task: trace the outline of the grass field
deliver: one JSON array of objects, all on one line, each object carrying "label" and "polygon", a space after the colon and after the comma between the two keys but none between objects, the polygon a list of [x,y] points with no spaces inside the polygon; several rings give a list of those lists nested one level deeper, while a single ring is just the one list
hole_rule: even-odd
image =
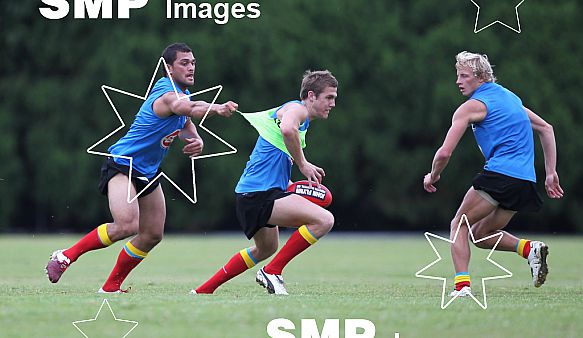
[{"label": "grass field", "polygon": [[[514,274],[511,278],[486,282],[488,307],[485,311],[470,299],[457,299],[445,310],[440,309],[441,285],[439,281],[415,278],[414,273],[436,259],[422,233],[414,236],[395,236],[388,234],[372,236],[329,236],[291,263],[284,273],[290,297],[272,297],[253,282],[257,267],[219,288],[215,295],[193,296],[187,293],[214,273],[233,253],[250,244],[241,236],[168,236],[130,276],[124,285],[132,287],[130,294],[104,296],[95,293],[111,270],[121,246],[118,242],[112,248],[86,254],[69,269],[58,284],[50,284],[44,274],[44,267],[51,251],[71,245],[77,238],[73,236],[0,236],[0,252],[2,271],[0,279],[0,337],[84,337],[71,322],[94,318],[105,297],[118,318],[140,322],[127,337],[153,337],[244,338],[267,337],[266,326],[272,319],[283,317],[295,322],[296,330],[288,330],[299,338],[301,318],[316,318],[320,328],[325,318],[365,318],[376,324],[376,338],[393,338],[398,331],[401,337],[583,337],[583,237],[542,237],[550,247],[550,273],[546,284],[539,289],[532,288],[528,265],[514,253],[496,253],[491,257]],[[82,327],[88,337],[122,337],[132,326],[115,320],[105,307],[97,320]],[[480,294],[480,277],[501,274],[500,270],[485,260],[486,250],[473,250],[471,272],[474,292]],[[444,259],[425,273],[451,278],[453,274],[446,243],[435,244]]]}]

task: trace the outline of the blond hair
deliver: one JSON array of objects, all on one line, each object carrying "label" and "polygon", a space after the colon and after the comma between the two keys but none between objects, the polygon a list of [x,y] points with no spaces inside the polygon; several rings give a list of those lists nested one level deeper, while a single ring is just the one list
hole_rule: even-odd
[{"label": "blond hair", "polygon": [[467,67],[471,69],[474,76],[486,82],[496,82],[496,78],[491,65],[486,54],[479,54],[463,51],[456,55],[456,69],[460,69],[462,67]]}]

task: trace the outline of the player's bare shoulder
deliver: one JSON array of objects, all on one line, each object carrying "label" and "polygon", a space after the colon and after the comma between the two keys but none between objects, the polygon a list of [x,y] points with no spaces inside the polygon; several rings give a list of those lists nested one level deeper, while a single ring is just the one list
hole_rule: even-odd
[{"label": "player's bare shoulder", "polygon": [[487,109],[486,105],[482,102],[478,100],[474,99],[470,99],[465,102],[455,111],[454,115],[454,119],[459,118],[466,120],[470,123],[475,123],[483,121],[486,117],[487,113]]},{"label": "player's bare shoulder", "polygon": [[283,116],[289,117],[293,117],[298,120],[305,120],[308,115],[308,111],[305,105],[298,102],[289,102],[282,107],[277,111],[277,115],[278,119],[282,120]]}]

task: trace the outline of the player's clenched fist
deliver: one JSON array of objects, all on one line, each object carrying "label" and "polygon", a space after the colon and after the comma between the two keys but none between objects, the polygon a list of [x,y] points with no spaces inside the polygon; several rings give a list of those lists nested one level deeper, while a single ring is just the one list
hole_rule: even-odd
[{"label": "player's clenched fist", "polygon": [[188,143],[183,147],[183,153],[188,156],[191,157],[199,155],[202,151],[204,146],[202,139],[198,138],[187,138],[184,140]]},{"label": "player's clenched fist", "polygon": [[221,104],[217,110],[217,114],[218,114],[224,117],[229,117],[233,114],[232,113],[236,111],[238,107],[238,104],[232,101],[228,101],[227,103]]}]

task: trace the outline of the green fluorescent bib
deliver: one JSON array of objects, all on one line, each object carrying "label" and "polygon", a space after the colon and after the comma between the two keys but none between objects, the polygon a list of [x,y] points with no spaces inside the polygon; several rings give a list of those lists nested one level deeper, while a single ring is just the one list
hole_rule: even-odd
[{"label": "green fluorescent bib", "polygon": [[[242,116],[258,131],[259,135],[265,139],[268,142],[291,157],[291,156],[286,147],[279,126],[281,122],[277,117],[271,117],[276,116],[275,112],[281,107],[276,107],[271,109],[259,112],[251,113],[241,113]],[[307,129],[299,131],[301,149],[305,148],[306,144],[305,140]]]}]

